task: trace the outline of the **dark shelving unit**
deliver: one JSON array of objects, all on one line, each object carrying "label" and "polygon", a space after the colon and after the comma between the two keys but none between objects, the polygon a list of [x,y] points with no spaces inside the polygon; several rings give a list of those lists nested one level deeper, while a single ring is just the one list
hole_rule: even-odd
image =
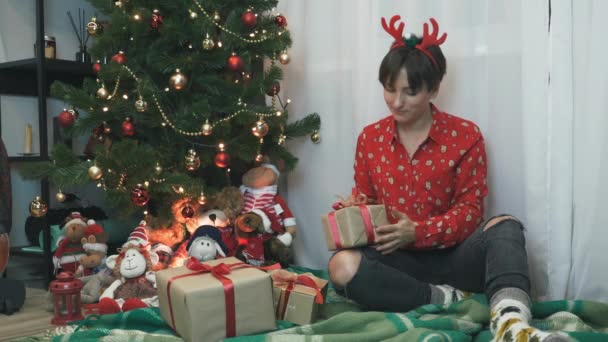
[{"label": "dark shelving unit", "polygon": [[[46,59],[43,53],[38,53],[35,58],[26,59],[0,63],[0,96],[5,95],[38,97],[38,125],[40,154],[31,156],[9,156],[9,162],[18,163],[49,160],[49,154],[47,122],[48,115],[47,110],[47,101],[51,84],[55,81],[59,81],[73,85],[80,86],[86,77],[94,77],[91,65],[74,61],[51,59]],[[53,268],[50,242],[51,238],[48,224],[44,230],[43,247],[47,283],[53,278]],[[36,0],[36,46],[44,47],[44,0]],[[41,183],[40,196],[46,203],[50,203],[49,184],[45,178]]]}]

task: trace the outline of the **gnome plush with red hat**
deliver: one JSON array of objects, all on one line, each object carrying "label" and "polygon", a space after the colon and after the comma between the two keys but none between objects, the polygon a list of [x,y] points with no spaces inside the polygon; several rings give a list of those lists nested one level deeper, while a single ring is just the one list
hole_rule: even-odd
[{"label": "gnome plush with red hat", "polygon": [[91,275],[99,272],[104,267],[106,260],[108,246],[106,245],[109,238],[108,234],[103,229],[103,227],[91,219],[87,221],[87,227],[84,231],[84,235],[81,240],[82,246],[86,254],[80,258],[79,262],[80,264],[75,275],[79,277]]},{"label": "gnome plush with red hat", "polygon": [[55,268],[55,272],[66,271],[74,273],[77,271],[80,258],[85,255],[85,251],[80,240],[84,237],[84,232],[87,227],[86,219],[78,212],[73,212],[66,218],[63,230],[64,236],[58,239],[56,251],[55,250],[53,257],[53,263]]},{"label": "gnome plush with red hat", "polygon": [[127,241],[119,251],[119,255],[115,255],[108,257],[106,263],[109,268],[113,269],[114,275],[117,279],[102,293],[98,307],[101,314],[113,313],[151,306],[157,307],[158,303],[155,274],[152,270],[152,265],[158,261],[158,255],[150,251],[150,245],[148,241],[146,230],[146,221],[141,221],[139,225],[130,235]]}]

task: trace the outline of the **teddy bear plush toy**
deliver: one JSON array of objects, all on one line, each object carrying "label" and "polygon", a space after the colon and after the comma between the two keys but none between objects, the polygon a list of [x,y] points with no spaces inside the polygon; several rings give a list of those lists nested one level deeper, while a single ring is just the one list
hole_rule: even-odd
[{"label": "teddy bear plush toy", "polygon": [[189,255],[201,261],[207,261],[216,259],[218,256],[222,258],[225,257],[228,250],[222,239],[221,233],[216,227],[209,225],[200,226],[191,237],[187,245],[187,250]]},{"label": "teddy bear plush toy", "polygon": [[[283,263],[287,262],[284,257],[291,254],[286,251],[291,245],[297,231],[296,221],[286,202],[277,192],[280,173],[273,164],[263,164],[251,169],[244,174],[242,180],[243,184],[240,188],[243,195],[244,204],[240,214],[245,216],[236,224],[239,241],[239,254],[252,264],[262,264],[266,262],[266,257],[273,255],[272,259],[279,257]],[[266,252],[263,251],[266,243]],[[276,239],[270,239],[273,235]]]},{"label": "teddy bear plush toy", "polygon": [[64,236],[58,239],[56,251],[55,250],[53,257],[53,261],[55,272],[66,271],[76,273],[79,263],[80,258],[85,255],[85,251],[83,248],[81,239],[84,237],[84,232],[87,227],[86,219],[77,212],[73,212],[66,218],[63,230]]},{"label": "teddy bear plush toy", "polygon": [[151,252],[145,228],[145,221],[142,221],[138,227],[131,233],[128,240],[119,251],[119,255],[113,255],[107,258],[106,263],[109,268],[113,269],[114,277],[116,278],[102,294],[98,306],[98,313],[103,314],[113,313],[124,311],[150,306],[158,306],[155,274],[152,270],[152,265],[158,261],[158,255]]},{"label": "teddy bear plush toy", "polygon": [[264,226],[265,225],[263,217],[252,211],[238,216],[235,222],[235,229],[237,233],[239,243],[234,256],[245,262],[258,266],[280,263],[283,268],[288,267],[293,261],[291,248],[279,240],[277,236],[266,233]]},{"label": "teddy bear plush toy", "polygon": [[76,277],[88,276],[99,272],[105,264],[107,252],[107,242],[109,238],[108,234],[103,230],[102,226],[98,224],[93,220],[87,220],[88,227],[84,229],[84,235],[81,240],[82,246],[86,254],[80,258],[79,262],[80,264],[76,272]]}]

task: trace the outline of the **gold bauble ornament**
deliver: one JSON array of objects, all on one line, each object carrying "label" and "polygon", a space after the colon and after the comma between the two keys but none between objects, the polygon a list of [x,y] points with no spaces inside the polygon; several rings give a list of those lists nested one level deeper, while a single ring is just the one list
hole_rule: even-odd
[{"label": "gold bauble ornament", "polygon": [[109,95],[109,93],[105,87],[105,86],[102,85],[102,87],[98,89],[96,94],[98,98],[103,99],[107,99]]},{"label": "gold bauble ornament", "polygon": [[146,101],[145,101],[141,98],[139,98],[135,103],[135,107],[138,112],[144,112],[147,110],[148,106]]},{"label": "gold bauble ornament", "polygon": [[220,15],[217,11],[213,13],[213,19],[215,22],[219,22],[221,19]]},{"label": "gold bauble ornament", "polygon": [[103,31],[103,27],[101,24],[97,23],[97,18],[95,17],[93,17],[89,23],[87,25],[87,31],[89,35],[94,36],[95,36],[102,33]]},{"label": "gold bauble ornament", "polygon": [[200,195],[197,199],[197,200],[200,205],[205,205],[207,203],[207,199],[204,193],[202,191]]},{"label": "gold bauble ornament", "polygon": [[311,141],[316,144],[320,143],[321,139],[321,137],[320,132],[315,130],[316,131],[313,131],[310,137]]},{"label": "gold bauble ornament", "polygon": [[66,196],[60,189],[59,191],[56,195],[55,197],[57,201],[62,203],[66,200]]},{"label": "gold bauble ornament", "polygon": [[290,61],[290,57],[286,50],[285,52],[284,50],[280,55],[279,58],[280,63],[284,65],[287,65]]},{"label": "gold bauble ornament", "polygon": [[211,124],[210,124],[208,120],[207,119],[203,125],[202,124],[201,132],[203,135],[208,136],[212,134],[212,130],[213,128]]},{"label": "gold bauble ornament", "polygon": [[93,180],[97,180],[101,178],[103,174],[102,170],[98,166],[94,165],[88,169],[88,176]]},{"label": "gold bauble ornament", "polygon": [[210,38],[208,34],[207,34],[205,39],[202,41],[202,45],[204,50],[212,50],[215,45],[214,41]]},{"label": "gold bauble ornament", "polygon": [[48,211],[48,207],[46,203],[42,200],[40,196],[36,196],[34,200],[30,203],[29,210],[32,216],[37,217],[44,217]]},{"label": "gold bauble ornament", "polygon": [[163,171],[163,167],[157,162],[155,168],[154,166],[154,171],[156,175],[161,175]]},{"label": "gold bauble ornament", "polygon": [[169,81],[172,88],[176,90],[180,90],[184,88],[187,84],[188,80],[186,76],[185,75],[181,73],[179,69],[176,69],[175,73],[171,76]]},{"label": "gold bauble ornament", "polygon": [[262,138],[267,135],[269,131],[269,127],[267,123],[262,119],[260,118],[255,124],[252,128],[252,131],[253,135],[259,138]]},{"label": "gold bauble ornament", "polygon": [[197,170],[200,166],[200,158],[196,153],[195,149],[190,149],[186,155],[184,161],[185,167],[187,171],[193,171]]},{"label": "gold bauble ornament", "polygon": [[284,146],[286,142],[286,136],[283,134],[282,134],[278,137],[277,142],[277,144],[280,146]]}]

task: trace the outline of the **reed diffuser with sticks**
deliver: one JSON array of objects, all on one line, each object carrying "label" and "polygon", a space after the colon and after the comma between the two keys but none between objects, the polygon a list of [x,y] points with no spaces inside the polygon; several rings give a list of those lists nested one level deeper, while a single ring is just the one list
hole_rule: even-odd
[{"label": "reed diffuser with sticks", "polygon": [[86,29],[85,16],[85,10],[78,8],[78,26],[76,23],[70,11],[66,11],[70,21],[73,29],[78,39],[79,43],[79,51],[75,55],[76,61],[84,63],[91,63],[91,57],[87,50],[87,46],[89,35]]}]

